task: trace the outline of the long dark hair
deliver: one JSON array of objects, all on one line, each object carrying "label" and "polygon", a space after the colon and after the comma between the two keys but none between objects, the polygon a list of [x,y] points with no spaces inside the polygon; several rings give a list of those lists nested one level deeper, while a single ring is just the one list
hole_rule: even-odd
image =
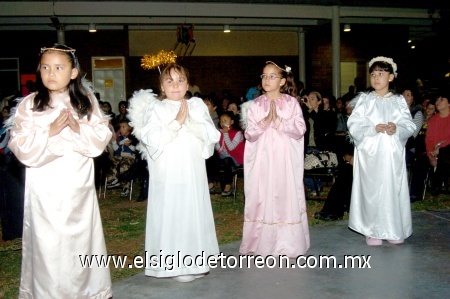
[{"label": "long dark hair", "polygon": [[90,119],[93,109],[92,103],[88,95],[92,93],[87,87],[83,85],[83,75],[77,58],[75,55],[75,50],[65,45],[59,44],[55,44],[54,46],[47,48],[42,48],[39,57],[39,63],[36,72],[36,87],[37,93],[34,99],[33,111],[41,112],[53,107],[50,106],[50,94],[48,89],[44,86],[40,72],[42,54],[57,52],[68,57],[72,67],[78,69],[78,74],[75,79],[71,79],[68,86],[70,98],[70,102],[72,106],[77,113],[79,118],[86,116]]}]

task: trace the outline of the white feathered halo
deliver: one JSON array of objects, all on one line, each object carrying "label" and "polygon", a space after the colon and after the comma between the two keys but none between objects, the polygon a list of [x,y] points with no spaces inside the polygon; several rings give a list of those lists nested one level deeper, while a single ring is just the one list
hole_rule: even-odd
[{"label": "white feathered halo", "polygon": [[[144,123],[144,118],[148,110],[153,108],[156,102],[158,102],[157,95],[150,89],[144,90],[143,89],[134,92],[132,97],[130,98],[128,111],[127,116],[130,121],[129,125],[133,127],[133,135],[135,135],[138,140],[141,140],[141,134]],[[147,159],[147,153],[143,145],[142,147],[140,142],[137,147],[143,159]]]}]

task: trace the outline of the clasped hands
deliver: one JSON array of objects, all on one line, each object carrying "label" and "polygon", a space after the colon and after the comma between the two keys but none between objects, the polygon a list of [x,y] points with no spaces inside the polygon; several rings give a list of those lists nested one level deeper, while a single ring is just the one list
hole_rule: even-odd
[{"label": "clasped hands", "polygon": [[65,108],[60,111],[60,112],[59,116],[50,124],[50,128],[49,133],[50,137],[54,136],[60,133],[64,128],[68,126],[76,133],[80,133],[80,126],[78,122],[73,116],[70,110]]},{"label": "clasped hands", "polygon": [[375,128],[377,133],[385,133],[389,135],[392,135],[396,133],[396,126],[394,123],[390,122],[387,123],[389,124],[377,124]]},{"label": "clasped hands", "polygon": [[181,125],[179,126],[183,125],[187,118],[189,114],[189,110],[188,105],[186,99],[183,99],[182,98],[180,107],[175,119]]},{"label": "clasped hands", "polygon": [[277,120],[278,117],[276,111],[276,105],[274,100],[271,100],[270,103],[270,109],[268,115],[264,118],[264,122],[266,122],[268,124],[273,121]]}]

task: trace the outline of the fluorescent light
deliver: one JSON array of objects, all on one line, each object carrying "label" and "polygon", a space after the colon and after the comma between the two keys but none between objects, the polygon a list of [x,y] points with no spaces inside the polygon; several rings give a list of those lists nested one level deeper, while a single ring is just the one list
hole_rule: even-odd
[{"label": "fluorescent light", "polygon": [[224,33],[228,33],[231,32],[230,27],[229,25],[224,25]]},{"label": "fluorescent light", "polygon": [[91,23],[89,25],[89,32],[96,32],[97,31],[96,28],[95,24]]},{"label": "fluorescent light", "polygon": [[349,24],[345,24],[344,26],[344,30],[342,31],[346,32],[350,32],[351,30],[351,28]]}]

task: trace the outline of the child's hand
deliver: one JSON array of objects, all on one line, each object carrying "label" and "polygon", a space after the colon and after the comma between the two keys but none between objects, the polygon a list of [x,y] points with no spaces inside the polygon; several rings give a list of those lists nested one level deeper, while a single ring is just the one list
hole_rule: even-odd
[{"label": "child's hand", "polygon": [[130,142],[132,141],[127,138],[126,137],[123,141],[125,146],[130,146],[132,142]]},{"label": "child's hand", "polygon": [[274,122],[277,118],[276,106],[275,101],[271,101],[271,107],[272,115],[272,119]]},{"label": "child's hand", "polygon": [[177,120],[181,126],[185,121],[189,113],[188,104],[187,106],[187,102],[184,98],[183,100],[182,98],[180,108],[178,112],[175,120]]},{"label": "child's hand", "polygon": [[78,121],[75,119],[69,109],[64,109],[67,115],[67,124],[74,132],[79,134],[80,132],[80,127]]},{"label": "child's hand", "polygon": [[385,133],[388,128],[388,125],[384,124],[380,124],[376,125],[375,129],[377,133]]},{"label": "child's hand", "polygon": [[396,133],[396,125],[394,123],[390,122],[389,121],[387,127],[386,132],[388,135],[392,135]]},{"label": "child's hand", "polygon": [[56,135],[60,133],[67,125],[67,120],[68,116],[64,109],[60,111],[60,115],[50,124],[49,136],[51,137]]},{"label": "child's hand", "polygon": [[274,119],[274,113],[276,116],[276,112],[275,103],[272,99],[270,102],[270,109],[268,114],[264,120],[267,123],[269,123],[276,119],[275,117]]}]

